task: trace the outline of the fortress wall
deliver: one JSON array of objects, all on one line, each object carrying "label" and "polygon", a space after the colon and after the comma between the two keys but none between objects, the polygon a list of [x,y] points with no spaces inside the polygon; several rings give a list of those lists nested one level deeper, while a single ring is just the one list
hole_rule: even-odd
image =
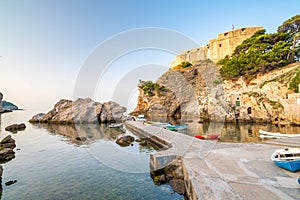
[{"label": "fortress wall", "polygon": [[207,48],[205,47],[198,47],[200,48],[191,49],[183,52],[175,57],[174,61],[171,62],[170,67],[172,68],[177,66],[183,62],[187,61],[193,64],[194,63],[197,61],[202,60],[206,60],[208,58],[207,55]]},{"label": "fortress wall", "polygon": [[236,47],[242,43],[246,39],[252,36],[256,32],[263,29],[263,27],[248,27],[246,28],[242,28],[223,33],[219,34],[217,38],[210,40],[208,45],[201,47],[185,51],[175,57],[174,61],[171,62],[170,67],[172,68],[178,66],[182,62],[187,61],[193,64],[196,61],[209,59],[216,63],[221,59],[222,59],[227,55],[231,55]]},{"label": "fortress wall", "polygon": [[210,40],[208,46],[208,56],[213,62],[217,62],[221,59],[222,59],[227,55],[231,55],[236,47],[242,43],[242,42],[250,37],[256,32],[263,29],[263,27],[250,27],[246,28],[242,28],[235,30],[219,34],[218,34],[218,38]]},{"label": "fortress wall", "polygon": [[284,109],[285,115],[288,120],[300,125],[300,93],[291,93],[293,94],[288,94],[287,104],[284,105]]}]

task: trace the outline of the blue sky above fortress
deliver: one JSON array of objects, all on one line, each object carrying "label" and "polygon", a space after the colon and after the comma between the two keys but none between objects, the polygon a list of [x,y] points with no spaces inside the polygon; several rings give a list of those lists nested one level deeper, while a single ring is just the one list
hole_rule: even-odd
[{"label": "blue sky above fortress", "polygon": [[[299,13],[300,1],[296,0],[258,0],[244,1],[234,0],[230,1],[216,0],[205,1],[153,0],[149,1],[143,0],[101,0],[97,1],[87,0],[0,0],[0,91],[4,94],[4,98],[14,102],[22,107],[31,108],[43,102],[39,108],[46,110],[62,97],[72,99],[77,75],[85,59],[96,46],[111,36],[127,30],[146,27],[158,27],[170,29],[180,32],[189,37],[201,45],[205,45],[209,39],[215,38],[219,33],[231,30],[233,23],[236,28],[248,26],[264,26],[268,32],[275,32],[277,27],[285,20]],[[174,56],[164,53],[148,51],[146,57],[142,55],[129,56],[117,64],[123,70],[133,64],[130,60],[136,60],[134,64],[147,64],[152,62],[167,66]]]}]

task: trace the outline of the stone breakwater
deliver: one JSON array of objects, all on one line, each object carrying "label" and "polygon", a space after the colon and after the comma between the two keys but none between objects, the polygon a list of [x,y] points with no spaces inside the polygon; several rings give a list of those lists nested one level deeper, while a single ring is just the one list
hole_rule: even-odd
[{"label": "stone breakwater", "polygon": [[[140,136],[149,137],[153,139],[158,138],[159,143],[164,143],[168,149],[155,153],[150,156],[150,164],[151,170],[158,170],[164,168],[175,159],[180,159],[182,164],[184,179],[187,195],[189,199],[268,199],[299,199],[300,193],[297,179],[300,175],[300,172],[295,173],[291,173],[278,167],[269,159],[274,150],[281,147],[272,145],[249,143],[220,143],[212,141],[204,141],[179,133],[166,130],[162,128],[143,124],[139,122],[126,122],[126,126]],[[300,138],[293,138],[292,140],[300,140]],[[285,146],[288,146],[288,140]]]}]

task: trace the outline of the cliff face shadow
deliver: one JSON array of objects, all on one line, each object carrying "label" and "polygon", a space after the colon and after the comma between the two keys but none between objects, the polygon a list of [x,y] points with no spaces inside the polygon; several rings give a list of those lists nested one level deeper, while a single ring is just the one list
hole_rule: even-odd
[{"label": "cliff face shadow", "polygon": [[123,133],[123,130],[122,130],[118,128],[108,128],[108,124],[80,124],[76,125],[58,124],[54,124],[40,123],[38,124],[33,124],[33,127],[36,128],[41,129],[45,129],[49,134],[62,136],[67,139],[65,140],[68,142],[72,144],[83,145],[87,145],[97,140],[114,140]]}]

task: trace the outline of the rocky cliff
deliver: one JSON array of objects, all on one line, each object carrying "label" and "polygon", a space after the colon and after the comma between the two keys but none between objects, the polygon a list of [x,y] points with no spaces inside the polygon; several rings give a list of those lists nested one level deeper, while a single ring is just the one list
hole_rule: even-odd
[{"label": "rocky cliff", "polygon": [[171,69],[162,75],[157,81],[160,87],[166,88],[158,92],[154,89],[153,95],[149,95],[149,93],[145,93],[146,89],[142,82],[139,86],[139,92],[138,103],[132,114],[140,114],[166,116],[188,116],[199,117],[201,120],[234,122],[239,121],[250,122],[254,122],[291,123],[300,124],[299,104],[297,104],[297,100],[300,95],[289,89],[289,83],[300,67],[299,63],[292,64],[288,66],[258,76],[249,83],[241,77],[237,80],[223,81],[219,74],[218,66],[208,61],[200,61],[191,66],[184,68],[175,68]]},{"label": "rocky cliff", "polygon": [[111,101],[103,103],[93,101],[92,99],[88,98],[84,99],[80,98],[75,101],[72,101],[63,99],[56,103],[53,109],[46,114],[42,113],[38,114],[34,116],[30,120],[31,123],[62,123],[66,124],[81,123],[104,123],[120,121],[124,118],[123,114],[126,110],[126,108],[121,106],[116,103]]}]

